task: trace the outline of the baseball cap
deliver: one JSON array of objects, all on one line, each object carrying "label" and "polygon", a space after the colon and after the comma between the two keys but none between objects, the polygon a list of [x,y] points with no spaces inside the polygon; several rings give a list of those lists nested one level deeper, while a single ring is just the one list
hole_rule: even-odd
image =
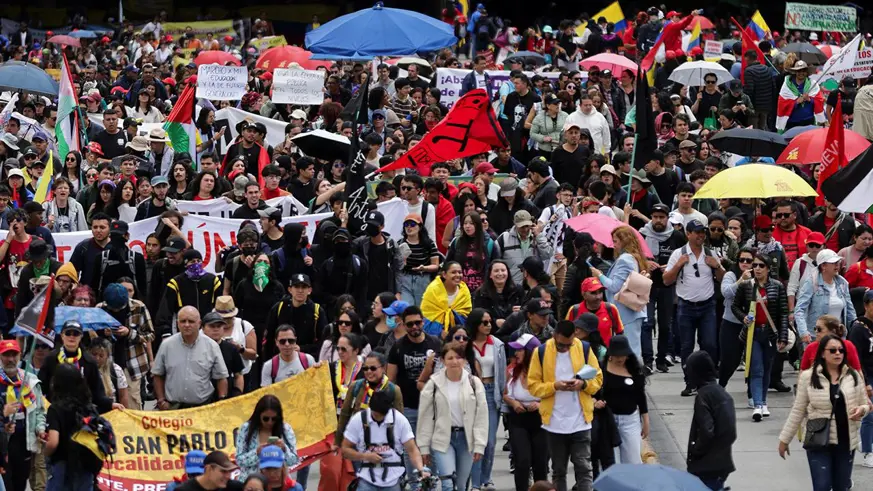
[{"label": "baseball cap", "polygon": [[311,286],[311,281],[308,275],[304,274],[293,274],[290,281],[290,286],[303,285],[307,286]]},{"label": "baseball cap", "polygon": [[187,249],[183,254],[183,261],[186,263],[193,260],[203,260],[201,252],[195,249]]},{"label": "baseball cap", "polygon": [[369,225],[371,224],[377,226],[385,226],[385,219],[384,215],[380,212],[375,210],[368,213],[365,218],[365,223]]},{"label": "baseball cap", "polygon": [[541,344],[540,342],[534,335],[525,333],[521,335],[514,341],[509,342],[508,345],[514,349],[519,350],[523,349],[531,351],[539,347]]},{"label": "baseball cap", "polygon": [[674,211],[669,213],[668,222],[672,225],[684,225],[684,217],[679,211]]},{"label": "baseball cap", "polygon": [[604,173],[608,173],[616,177],[618,177],[618,175],[613,165],[609,164],[605,164],[600,168],[600,172],[601,176]]},{"label": "baseball cap", "polygon": [[114,220],[110,226],[110,235],[124,235],[129,232],[129,228],[128,224],[124,221],[118,220]]},{"label": "baseball cap", "polygon": [[731,80],[728,84],[728,89],[733,92],[739,92],[743,90],[742,82],[739,80],[733,79],[735,80]]},{"label": "baseball cap", "polygon": [[670,208],[666,205],[662,203],[658,203],[658,204],[653,205],[651,209],[651,213],[658,212],[660,212],[668,216],[670,215]]},{"label": "baseball cap", "polygon": [[755,218],[754,225],[756,230],[767,229],[772,228],[772,220],[769,216],[765,215],[760,215]]},{"label": "baseball cap", "polygon": [[276,221],[281,221],[282,213],[280,209],[273,207],[268,207],[262,210],[258,210],[258,213],[261,218],[272,218],[278,220]]},{"label": "baseball cap", "polygon": [[18,341],[13,339],[4,340],[0,341],[0,354],[5,353],[11,351],[18,353],[22,352],[21,351]]},{"label": "baseball cap", "polygon": [[160,185],[169,185],[169,183],[167,177],[158,175],[160,176],[156,176],[151,179],[151,185],[154,187]]},{"label": "baseball cap", "polygon": [[498,169],[488,162],[483,162],[479,164],[474,168],[474,174],[478,174],[485,173],[493,174],[497,173]]},{"label": "baseball cap", "polygon": [[284,465],[284,452],[277,445],[270,445],[263,447],[259,455],[259,468],[263,469],[272,468],[282,468]]},{"label": "baseball cap", "polygon": [[525,307],[526,311],[531,314],[535,314],[539,315],[544,316],[550,315],[553,311],[550,303],[539,297],[532,299],[528,301]]},{"label": "baseball cap", "polygon": [[303,120],[307,119],[307,117],[306,112],[300,109],[295,109],[291,114],[291,119],[303,119]]},{"label": "baseball cap", "polygon": [[81,333],[83,330],[82,325],[78,321],[74,320],[67,320],[63,325],[61,332],[64,332],[70,330],[77,331]]},{"label": "baseball cap", "polygon": [[519,184],[517,178],[509,177],[500,182],[500,196],[505,197],[514,196]]},{"label": "baseball cap", "polygon": [[203,316],[202,321],[202,325],[221,324],[225,324],[226,322],[225,318],[217,312],[212,311],[214,312],[210,312]]},{"label": "baseball cap", "polygon": [[519,210],[514,214],[513,220],[515,227],[533,226],[533,222],[531,214],[526,210]]},{"label": "baseball cap", "polygon": [[804,244],[816,244],[823,245],[825,242],[825,238],[823,234],[819,232],[811,232],[807,237]]},{"label": "baseball cap", "polygon": [[526,271],[530,275],[536,277],[541,276],[544,272],[544,264],[542,260],[538,257],[534,256],[530,256],[525,258],[522,263],[519,267],[522,271]]},{"label": "baseball cap", "polygon": [[550,94],[546,96],[545,100],[545,104],[548,105],[556,104],[560,104],[561,102],[559,98],[553,94]]},{"label": "baseball cap", "polygon": [[829,249],[822,249],[816,257],[816,263],[820,265],[821,264],[828,263],[832,264],[840,262],[842,259],[833,251]]},{"label": "baseball cap", "polygon": [[33,147],[26,147],[28,148],[24,150],[23,155],[24,156],[34,156],[38,155],[36,151]]},{"label": "baseball cap", "polygon": [[680,150],[681,149],[690,148],[696,148],[697,144],[693,141],[689,139],[685,139],[687,140],[683,140],[679,145]]},{"label": "baseball cap", "polygon": [[873,299],[873,289],[866,291],[863,297],[863,303],[870,303]]},{"label": "baseball cap", "polygon": [[697,232],[706,230],[706,228],[699,220],[693,219],[686,224],[686,232]]},{"label": "baseball cap", "polygon": [[602,290],[605,288],[598,278],[593,277],[589,277],[582,281],[581,290],[583,292],[594,292]]},{"label": "baseball cap", "polygon": [[408,303],[401,300],[396,300],[387,307],[382,309],[383,312],[388,315],[391,316],[401,315],[402,313],[409,305]]},{"label": "baseball cap", "polygon": [[589,333],[595,332],[598,330],[599,322],[598,316],[590,312],[585,312],[578,317],[573,321],[574,325],[577,329],[581,329]]},{"label": "baseball cap", "polygon": [[187,245],[184,239],[180,237],[171,237],[168,241],[166,246],[162,248],[162,251],[172,253],[177,253],[185,249]]},{"label": "baseball cap", "polygon": [[238,466],[233,463],[227,455],[221,451],[213,451],[205,457],[203,464],[204,468],[210,465],[214,465],[225,471],[232,471],[238,469]]},{"label": "baseball cap", "polygon": [[19,177],[23,179],[24,175],[21,169],[14,168],[9,170],[6,178],[10,178],[15,176]]},{"label": "baseball cap", "polygon": [[206,453],[201,450],[192,450],[185,456],[185,473],[188,475],[200,475],[204,473],[204,461],[206,457]]}]

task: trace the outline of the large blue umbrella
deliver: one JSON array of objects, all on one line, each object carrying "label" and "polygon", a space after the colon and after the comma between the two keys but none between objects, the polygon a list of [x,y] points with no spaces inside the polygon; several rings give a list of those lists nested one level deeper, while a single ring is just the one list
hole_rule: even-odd
[{"label": "large blue umbrella", "polygon": [[119,321],[114,318],[107,312],[101,308],[91,307],[59,306],[55,308],[54,324],[54,328],[56,332],[60,333],[65,322],[72,320],[78,321],[84,331],[101,331],[108,328],[115,329],[121,325]]},{"label": "large blue umbrella", "polygon": [[98,37],[95,32],[88,30],[74,30],[69,33],[69,36],[76,38],[84,38],[89,39]]},{"label": "large blue umbrella", "polygon": [[615,464],[600,474],[593,487],[595,491],[708,491],[709,489],[699,478],[684,471],[669,467],[653,464]]},{"label": "large blue umbrella", "polygon": [[48,74],[36,65],[20,61],[8,61],[0,65],[0,91],[8,90],[13,92],[22,90],[34,94],[54,97],[58,95],[59,89],[57,82]]},{"label": "large blue umbrella", "polygon": [[383,7],[381,1],[372,8],[348,14],[333,20],[306,34],[305,40],[307,49],[315,55],[325,55],[344,58],[371,58],[381,56],[411,55],[420,52],[430,52],[452,45],[457,41],[451,26],[438,19],[412,11]]},{"label": "large blue umbrella", "polygon": [[785,131],[782,135],[787,141],[789,141],[798,135],[807,131],[815,130],[821,128],[816,125],[808,125],[806,126],[797,126]]}]

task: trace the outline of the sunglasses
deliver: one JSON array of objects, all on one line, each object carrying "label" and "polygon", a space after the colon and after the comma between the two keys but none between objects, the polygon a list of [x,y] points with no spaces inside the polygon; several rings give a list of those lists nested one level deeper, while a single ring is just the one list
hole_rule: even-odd
[{"label": "sunglasses", "polygon": [[569,90],[575,90],[576,88],[576,86],[574,85],[567,85],[566,89]]},{"label": "sunglasses", "polygon": [[369,371],[370,371],[374,372],[383,367],[379,366],[365,366],[361,369],[366,372]]},{"label": "sunglasses", "polygon": [[693,263],[692,265],[695,273],[695,277],[701,277],[699,269],[699,265],[697,263]]},{"label": "sunglasses", "polygon": [[456,335],[452,338],[456,341],[467,341],[469,340],[468,336],[462,335]]},{"label": "sunglasses", "polygon": [[402,225],[406,228],[410,228],[415,227],[419,225],[419,223],[415,221],[407,221]]},{"label": "sunglasses", "polygon": [[343,168],[345,167],[345,163],[339,162],[335,162],[333,165],[334,168]]},{"label": "sunglasses", "polygon": [[827,332],[827,330],[828,329],[817,326],[816,325],[815,330],[816,333]]},{"label": "sunglasses", "polygon": [[[576,78],[575,76],[572,80],[575,82],[581,82],[582,78],[580,77]],[[593,73],[589,75],[596,76],[596,73]]]},{"label": "sunglasses", "polygon": [[491,325],[491,320],[483,320],[479,323],[482,325]]},{"label": "sunglasses", "polygon": [[766,228],[761,228],[757,229],[758,232],[765,233],[772,233],[774,229],[773,227],[770,227]]},{"label": "sunglasses", "polygon": [[705,83],[707,85],[715,85],[717,82],[717,80],[706,80]]},{"label": "sunglasses", "polygon": [[780,219],[788,218],[793,214],[791,213],[777,213],[776,215],[775,213],[775,218]]},{"label": "sunglasses", "polygon": [[63,332],[64,337],[65,336],[72,337],[78,337],[82,336],[82,332],[81,331],[73,330],[68,330]]},{"label": "sunglasses", "polygon": [[66,162],[71,162],[75,163],[76,161],[76,159],[74,158],[70,158],[66,159]]},{"label": "sunglasses", "polygon": [[405,325],[409,328],[415,327],[419,327],[423,325],[423,321],[421,320],[417,320],[413,321],[409,321],[405,322]]},{"label": "sunglasses", "polygon": [[845,353],[845,348],[828,348],[825,350],[832,354],[836,354],[838,353],[842,354]]},{"label": "sunglasses", "polygon": [[342,346],[338,346],[337,349],[338,351],[344,353],[349,351],[350,349],[346,347]]},{"label": "sunglasses", "polygon": [[352,326],[352,321],[338,320],[337,323],[338,326]]},{"label": "sunglasses", "polygon": [[261,421],[265,423],[268,423],[273,422],[278,420],[278,417],[274,416],[261,416]]},{"label": "sunglasses", "polygon": [[822,244],[810,243],[808,243],[807,246],[808,248],[813,249],[820,249],[824,246]]},{"label": "sunglasses", "polygon": [[293,345],[297,343],[297,339],[295,338],[289,338],[285,339],[276,340],[279,345]]},{"label": "sunglasses", "polygon": [[750,264],[754,262],[754,260],[750,258],[739,258],[738,261],[739,263],[746,264]]},{"label": "sunglasses", "polygon": [[570,343],[563,343],[555,341],[556,349],[561,350],[567,350],[573,345]]},{"label": "sunglasses", "polygon": [[415,187],[409,186],[401,186],[401,191],[408,191],[416,189]]},{"label": "sunglasses", "polygon": [[752,265],[753,269],[763,269],[767,268],[767,265],[763,263],[753,263]]},{"label": "sunglasses", "polygon": [[708,230],[713,233],[722,233],[724,232],[724,228],[712,227]]}]

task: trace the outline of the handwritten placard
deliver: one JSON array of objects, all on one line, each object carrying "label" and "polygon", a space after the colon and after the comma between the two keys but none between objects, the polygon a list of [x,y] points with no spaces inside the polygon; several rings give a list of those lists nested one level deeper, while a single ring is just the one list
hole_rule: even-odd
[{"label": "handwritten placard", "polygon": [[275,69],[273,73],[273,88],[272,101],[278,103],[313,105],[321,104],[324,100],[324,72],[316,70],[286,69]]},{"label": "handwritten placard", "polygon": [[211,64],[209,65],[200,65],[198,68],[198,75],[196,97],[214,100],[239,100],[246,93],[247,75],[247,68],[244,66],[223,66]]},{"label": "handwritten placard", "polygon": [[723,51],[723,43],[720,41],[706,40],[704,47],[704,59],[708,61],[718,61],[720,58]]}]

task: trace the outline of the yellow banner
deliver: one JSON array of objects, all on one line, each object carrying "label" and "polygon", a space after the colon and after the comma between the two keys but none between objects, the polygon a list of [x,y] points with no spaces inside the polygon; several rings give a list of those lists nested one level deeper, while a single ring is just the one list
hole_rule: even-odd
[{"label": "yellow banner", "polygon": [[260,53],[267,49],[274,47],[287,45],[287,42],[283,34],[278,36],[269,36],[259,39],[255,38],[249,42],[250,46],[255,47]]},{"label": "yellow banner", "polygon": [[175,39],[179,39],[179,37],[185,33],[187,27],[191,27],[196,37],[200,38],[204,37],[207,33],[212,32],[217,39],[226,35],[236,36],[232,20],[220,20],[216,21],[177,22],[162,23],[163,30],[162,35],[171,35]]},{"label": "yellow banner", "polygon": [[290,424],[296,435],[298,456],[303,460],[327,451],[337,426],[335,402],[333,398],[328,365],[304,371],[303,373],[287,380],[245,395],[198,408],[175,411],[112,411],[104,416],[112,423],[118,446],[112,462],[107,462],[98,478],[101,490],[123,491],[163,489],[163,485],[184,474],[184,458],[188,451],[198,449],[208,453],[219,449],[235,459],[235,439],[241,425],[248,420],[261,397],[268,394],[275,395],[282,403],[285,423]]}]

